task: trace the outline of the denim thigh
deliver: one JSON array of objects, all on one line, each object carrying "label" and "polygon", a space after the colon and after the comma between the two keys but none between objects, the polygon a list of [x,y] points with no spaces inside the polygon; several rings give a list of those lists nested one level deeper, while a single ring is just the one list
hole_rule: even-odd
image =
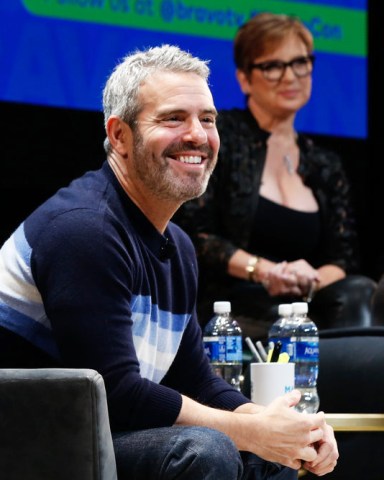
[{"label": "denim thigh", "polygon": [[245,452],[240,453],[230,438],[222,432],[204,427],[175,426],[138,431],[114,433],[113,438],[119,480],[169,480],[173,479],[194,480],[290,480],[297,479],[297,472],[273,463],[264,461],[255,455]]},{"label": "denim thigh", "polygon": [[216,430],[204,427],[194,427],[174,426],[168,427],[113,434],[113,439],[119,480],[166,480],[171,479],[200,480],[234,480],[241,479],[242,471],[242,461],[239,453],[231,439],[224,434]]}]

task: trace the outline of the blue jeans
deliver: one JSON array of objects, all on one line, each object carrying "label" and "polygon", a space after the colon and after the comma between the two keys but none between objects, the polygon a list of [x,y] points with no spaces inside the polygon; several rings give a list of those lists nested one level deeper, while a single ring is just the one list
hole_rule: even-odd
[{"label": "blue jeans", "polygon": [[113,433],[113,439],[119,480],[249,480],[297,480],[297,471],[261,459],[255,455],[245,452],[240,453],[230,438],[217,430],[203,427],[189,427],[176,426],[129,432]]}]

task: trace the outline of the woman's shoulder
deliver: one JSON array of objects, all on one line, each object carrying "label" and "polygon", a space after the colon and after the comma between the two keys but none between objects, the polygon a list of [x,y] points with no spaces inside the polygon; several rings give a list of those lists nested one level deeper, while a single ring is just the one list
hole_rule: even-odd
[{"label": "woman's shoulder", "polygon": [[343,170],[343,165],[341,157],[337,152],[327,147],[323,146],[318,142],[314,140],[310,137],[304,134],[299,134],[299,145],[300,149],[304,156],[310,164],[319,168],[328,168],[334,171],[338,171]]},{"label": "woman's shoulder", "polygon": [[221,144],[221,154],[225,151],[240,150],[248,151],[250,149],[258,148],[265,144],[268,134],[261,130],[257,122],[248,109],[232,108],[233,109],[221,110],[220,109],[217,121],[217,128],[220,136]]},{"label": "woman's shoulder", "polygon": [[341,192],[346,193],[349,189],[349,182],[341,156],[335,151],[315,142],[310,138],[301,136],[300,141],[301,158],[298,172],[304,180],[304,183],[317,191],[321,190],[326,193],[328,199],[339,197]]},{"label": "woman's shoulder", "polygon": [[238,132],[241,131],[250,131],[258,128],[257,122],[247,109],[233,108],[231,109],[224,109],[219,111],[217,122],[218,129],[222,131],[225,130],[229,132],[234,131]]},{"label": "woman's shoulder", "polygon": [[221,122],[229,122],[241,119],[245,117],[246,111],[247,110],[235,107],[233,108],[227,109],[223,109],[219,110],[218,115],[218,121]]}]

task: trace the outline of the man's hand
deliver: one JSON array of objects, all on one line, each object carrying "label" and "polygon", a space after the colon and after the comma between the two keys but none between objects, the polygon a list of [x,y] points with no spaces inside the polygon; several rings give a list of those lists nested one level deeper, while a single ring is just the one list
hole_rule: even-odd
[{"label": "man's hand", "polygon": [[247,450],[255,453],[263,459],[279,463],[294,469],[299,469],[303,462],[314,462],[318,455],[315,445],[323,439],[325,424],[324,415],[309,414],[305,415],[295,411],[292,407],[297,404],[300,398],[300,391],[294,390],[272,402],[257,414],[246,420],[248,429],[247,436]]},{"label": "man's hand", "polygon": [[336,441],[333,429],[330,425],[326,425],[323,438],[318,442],[314,446],[318,453],[317,457],[314,461],[310,462],[303,462],[303,468],[315,474],[320,476],[324,475],[333,471],[336,466],[339,455]]}]

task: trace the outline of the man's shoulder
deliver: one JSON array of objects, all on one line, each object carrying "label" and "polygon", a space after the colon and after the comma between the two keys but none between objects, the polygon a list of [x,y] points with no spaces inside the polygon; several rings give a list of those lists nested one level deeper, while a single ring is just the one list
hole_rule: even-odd
[{"label": "man's shoulder", "polygon": [[32,212],[24,222],[24,226],[26,233],[28,239],[32,241],[45,233],[51,236],[58,234],[63,235],[69,233],[89,231],[98,226],[95,218],[103,218],[108,208],[107,201],[110,189],[108,182],[99,171],[87,172],[82,176],[74,180],[67,186],[61,188]]}]

